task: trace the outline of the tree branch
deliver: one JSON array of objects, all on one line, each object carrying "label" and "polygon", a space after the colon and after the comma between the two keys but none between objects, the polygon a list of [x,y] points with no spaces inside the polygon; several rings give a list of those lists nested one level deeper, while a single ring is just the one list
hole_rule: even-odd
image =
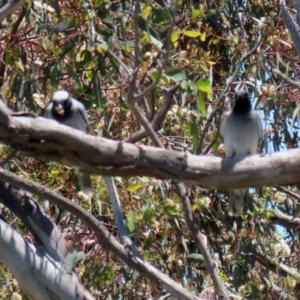
[{"label": "tree branch", "polygon": [[218,295],[219,299],[225,300],[229,298],[227,291],[224,284],[218,275],[218,270],[216,264],[213,260],[210,254],[207,244],[207,240],[206,236],[201,233],[198,227],[193,213],[191,209],[191,206],[189,198],[187,194],[187,190],[183,183],[177,183],[176,185],[179,191],[182,201],[186,221],[188,226],[194,237],[198,247],[204,259],[206,268],[212,279],[215,290],[216,295]]},{"label": "tree branch", "polygon": [[5,18],[10,14],[16,10],[20,6],[26,1],[24,0],[8,0],[6,4],[2,7],[1,6],[0,13],[0,23],[2,23]]},{"label": "tree branch", "polygon": [[58,299],[72,300],[76,299],[81,300],[93,300],[95,299],[88,291],[84,289],[77,276],[74,272],[68,273],[60,262],[54,260],[48,255],[44,251],[43,247],[38,247],[24,241],[23,237],[2,220],[0,218],[0,230],[1,234],[0,243],[1,252],[0,257],[3,262],[16,278],[19,285],[28,298],[33,299],[41,299],[45,300]]},{"label": "tree branch", "polygon": [[132,242],[126,229],[124,222],[123,213],[121,208],[121,204],[118,196],[114,182],[112,178],[113,177],[105,176],[103,178],[106,184],[108,190],[109,196],[111,200],[114,212],[114,217],[118,231],[121,241],[121,243],[124,247],[129,249],[133,255],[139,258],[141,258],[141,256]]},{"label": "tree branch", "polygon": [[271,217],[272,222],[283,226],[287,228],[294,229],[296,229],[300,227],[300,218],[298,218],[294,216],[290,216],[283,213],[277,210],[269,209],[267,210],[273,213],[271,214],[275,215]]},{"label": "tree branch", "polygon": [[277,69],[276,68],[272,70],[274,74],[278,75],[278,77],[279,77],[287,83],[294,87],[298,89],[300,89],[300,83],[293,80],[286,75],[281,72]]},{"label": "tree branch", "polygon": [[111,176],[147,176],[195,184],[205,187],[224,188],[237,188],[251,186],[267,186],[295,184],[300,182],[300,149],[295,149],[264,155],[256,155],[239,160],[235,158],[223,158],[212,156],[197,156],[186,153],[118,142],[98,137],[87,135],[74,129],[40,117],[36,118],[17,116],[9,116],[1,108],[0,101],[0,141],[29,155],[48,161],[55,161],[66,165],[77,166],[89,173]]},{"label": "tree branch", "polygon": [[268,255],[263,253],[259,248],[253,255],[256,261],[258,262],[262,265],[271,270],[277,274],[278,272],[284,275],[284,276],[289,275],[293,277],[298,280],[300,280],[300,273],[298,273],[296,269],[288,266],[284,264],[271,259]]},{"label": "tree branch", "polygon": [[48,217],[44,212],[38,203],[34,200],[30,194],[16,188],[0,180],[0,202],[2,203],[22,221],[32,234],[37,242],[44,247],[52,258],[57,261],[63,261],[68,253],[67,245],[63,235],[56,225]]},{"label": "tree branch", "polygon": [[[290,33],[291,37],[292,40],[296,50],[299,58],[300,56],[300,30],[299,26],[300,24],[297,24],[295,21],[295,17],[290,14],[287,8],[286,4],[284,0],[281,0],[280,7],[281,5],[282,14],[284,18],[286,25]],[[299,18],[299,14],[300,12],[297,11],[297,21]]]},{"label": "tree branch", "polygon": [[[158,112],[155,115],[152,122],[151,121],[151,125],[154,131],[158,131],[161,127],[161,125],[165,118],[172,104],[173,98],[173,97],[179,86],[178,85],[173,88],[169,90],[166,90],[162,93],[164,93],[164,101]],[[147,131],[148,130],[142,129],[141,130],[135,133],[130,137],[126,138],[123,142],[134,143],[148,136],[149,135]]]}]

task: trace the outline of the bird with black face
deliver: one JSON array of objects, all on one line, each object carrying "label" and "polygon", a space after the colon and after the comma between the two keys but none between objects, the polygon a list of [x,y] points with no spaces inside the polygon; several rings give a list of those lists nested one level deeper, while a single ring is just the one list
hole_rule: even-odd
[{"label": "bird with black face", "polygon": [[[62,124],[73,128],[81,131],[87,134],[89,130],[88,123],[88,117],[84,105],[80,102],[70,96],[68,92],[62,90],[60,91],[56,91],[53,95],[52,101],[46,108],[44,114],[44,118],[52,119]],[[89,197],[92,197],[93,193],[93,190],[90,175],[80,172],[76,170],[76,174],[78,179],[78,183],[81,191],[82,192]]]},{"label": "bird with black face", "polygon": [[[262,122],[259,113],[255,110],[253,110],[251,104],[248,92],[241,90],[235,93],[235,102],[231,111],[225,113],[222,118],[220,124],[220,134],[223,140],[226,156],[227,157],[236,157],[241,158],[258,153],[258,148],[259,142],[263,135],[262,126]],[[246,189],[235,189],[230,191],[230,201],[228,214],[231,216],[238,216],[242,214],[244,205],[244,200],[246,192]]]}]

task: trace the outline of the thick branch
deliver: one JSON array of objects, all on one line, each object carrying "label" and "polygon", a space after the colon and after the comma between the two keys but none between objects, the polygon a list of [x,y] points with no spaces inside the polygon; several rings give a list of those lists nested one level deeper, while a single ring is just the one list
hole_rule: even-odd
[{"label": "thick branch", "polygon": [[83,287],[75,273],[73,271],[70,275],[61,264],[61,263],[54,260],[43,251],[43,247],[37,247],[24,241],[21,235],[0,219],[0,230],[1,234],[0,243],[0,258],[3,262],[14,275],[24,293],[31,299],[36,299],[51,300],[56,299],[75,300],[94,300],[95,298]]},{"label": "thick branch", "polygon": [[0,180],[0,202],[2,203],[20,219],[33,235],[36,241],[45,248],[50,256],[57,261],[62,261],[66,257],[68,250],[66,242],[63,235],[58,228],[44,212],[39,204],[34,200],[30,194],[14,187]]},{"label": "thick branch", "polygon": [[271,270],[277,274],[279,273],[284,275],[285,276],[289,275],[293,277],[298,280],[300,280],[300,272],[299,274],[296,268],[294,268],[290,267],[284,264],[273,259],[266,254],[265,254],[259,249],[257,249],[257,250],[253,255],[256,261],[260,263],[262,265]]},{"label": "thick branch", "polygon": [[10,14],[16,10],[20,6],[26,1],[22,0],[9,0],[0,10],[0,23]]},{"label": "thick branch", "polygon": [[300,218],[298,218],[294,216],[289,216],[277,210],[269,209],[268,210],[273,212],[271,213],[275,215],[271,217],[271,220],[275,223],[283,226],[287,228],[294,229],[294,230],[299,228],[300,226]]},{"label": "thick branch", "polygon": [[212,156],[197,156],[185,153],[151,147],[128,144],[88,135],[68,127],[61,125],[54,121],[45,119],[40,117],[36,118],[9,116],[0,111],[0,141],[37,158],[69,165],[75,165],[90,173],[111,176],[148,176],[195,184],[207,187],[224,188],[235,188],[251,186],[266,186],[295,184],[300,182],[300,149],[295,149],[267,155],[255,155],[239,161],[235,159],[224,159]]},{"label": "thick branch", "polygon": [[[296,50],[299,58],[300,56],[300,41],[299,43],[300,37],[300,30],[299,26],[295,21],[295,17],[290,14],[284,0],[282,0],[280,4],[281,6],[282,14],[284,18],[286,25],[290,33],[291,37],[292,40]],[[297,20],[299,17],[299,12],[297,12]]]}]

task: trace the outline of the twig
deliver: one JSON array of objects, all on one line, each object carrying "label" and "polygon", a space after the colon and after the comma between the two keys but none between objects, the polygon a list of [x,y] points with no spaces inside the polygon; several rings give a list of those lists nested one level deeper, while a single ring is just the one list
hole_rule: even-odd
[{"label": "twig", "polygon": [[205,263],[206,268],[212,279],[216,293],[220,299],[229,299],[227,291],[223,283],[219,277],[217,267],[210,254],[207,244],[207,240],[206,236],[202,234],[197,226],[197,221],[196,221],[191,209],[190,199],[189,199],[186,187],[183,183],[177,183],[175,184],[178,189],[182,202],[185,215],[185,219],[189,228],[193,235],[200,251],[203,256]]},{"label": "twig", "polygon": [[266,289],[267,291],[275,294],[274,300],[295,300],[296,298],[291,296],[290,294],[285,291],[281,288],[274,284],[272,281],[265,277],[262,277],[262,279],[265,283],[267,287]]},{"label": "twig", "polygon": [[191,153],[191,149],[188,148],[184,146],[180,143],[171,139],[172,138],[167,137],[162,134],[158,132],[157,134],[163,139],[171,143],[180,147],[186,151],[190,153]]},{"label": "twig", "polygon": [[236,15],[238,22],[240,26],[239,26],[242,33],[242,40],[243,46],[242,53],[245,54],[246,52],[246,36],[247,36],[243,23],[239,14],[237,1],[235,0],[233,1],[236,11]]},{"label": "twig", "polygon": [[277,210],[272,209],[268,208],[267,210],[272,213],[273,216],[270,219],[275,223],[284,226],[284,227],[293,229],[297,231],[300,227],[300,218],[299,218],[292,216],[287,215]]},{"label": "twig", "polygon": [[[165,118],[172,104],[173,98],[173,97],[175,93],[179,87],[179,85],[176,86],[168,90],[163,90],[164,96],[164,102],[157,113],[156,114],[152,122],[151,121],[151,125],[154,131],[160,130],[161,126],[161,125]],[[134,143],[148,136],[148,134],[146,130],[145,129],[141,129],[141,130],[135,133],[130,137],[126,138],[123,142]]]},{"label": "twig", "polygon": [[253,254],[253,256],[257,262],[271,270],[277,274],[279,270],[279,272],[285,275],[289,275],[293,277],[298,280],[300,280],[300,273],[298,273],[296,269],[290,267],[282,263],[280,263],[271,259],[267,254],[261,253],[263,252],[259,249],[257,249]]},{"label": "twig", "polygon": [[[7,156],[5,158],[0,164],[0,167],[4,167],[7,162],[13,157],[14,157],[17,152],[17,150],[11,150]],[[28,174],[25,175],[28,176]]]},{"label": "twig", "polygon": [[[273,223],[284,226],[285,228],[289,228],[294,230],[297,231],[300,227],[300,218],[288,215],[282,212],[277,209],[267,208],[267,210],[270,214],[271,215],[270,219],[272,222]],[[252,203],[253,201],[255,205],[259,207],[264,207],[264,203],[261,201],[256,197],[252,197]]]},{"label": "twig", "polygon": [[113,51],[109,50],[106,51],[112,56],[112,57],[118,61],[118,62],[124,69],[127,73],[129,75],[130,75],[130,71],[126,65],[122,62],[122,60],[117,57]]},{"label": "twig", "polygon": [[[0,13],[0,23],[4,20],[6,16],[16,9],[26,1],[23,0],[11,0],[6,3],[6,5],[1,8]],[[17,20],[14,24],[11,31],[11,36],[9,40],[8,45],[12,45],[14,41],[17,42],[19,41],[19,37],[16,36],[17,31],[22,21],[26,14],[27,9],[23,6]],[[6,50],[5,52],[4,50],[2,59],[0,65],[0,87],[2,87],[4,81],[4,77],[6,68]],[[2,11],[3,16],[1,18],[1,9]],[[8,14],[5,16],[3,15]]]},{"label": "twig", "polygon": [[108,189],[109,196],[111,200],[114,211],[114,217],[118,231],[119,234],[121,239],[121,242],[124,247],[129,249],[134,256],[139,257],[141,257],[131,240],[127,232],[124,222],[123,213],[122,211],[120,202],[116,188],[112,178],[113,177],[105,176],[103,178],[105,182]]},{"label": "twig", "polygon": [[285,193],[289,196],[299,201],[300,203],[300,196],[295,193],[294,193],[288,189],[282,186],[280,186],[276,187],[277,190]]},{"label": "twig", "polygon": [[274,69],[272,70],[274,74],[278,75],[278,77],[279,77],[286,82],[291,85],[298,89],[300,89],[300,83],[295,81],[290,78],[285,74],[284,74],[277,69]]},{"label": "twig", "polygon": [[134,62],[133,73],[132,71],[131,77],[129,81],[129,85],[128,98],[127,97],[128,103],[132,103],[133,106],[134,102],[135,101],[136,101],[135,97],[135,93],[137,88],[136,84],[136,80],[138,73],[140,65],[140,51],[139,36],[140,38],[139,32],[139,28],[138,21],[140,10],[140,4],[139,0],[136,0],[134,6],[135,7],[133,15],[133,23],[135,35],[134,38],[134,47],[135,51],[134,56],[135,57]]},{"label": "twig", "polygon": [[163,147],[163,145],[158,138],[153,128],[141,111],[136,103],[131,103],[129,105],[132,111],[135,115],[137,119],[142,125],[145,129],[147,133],[150,137],[152,141],[156,147]]}]

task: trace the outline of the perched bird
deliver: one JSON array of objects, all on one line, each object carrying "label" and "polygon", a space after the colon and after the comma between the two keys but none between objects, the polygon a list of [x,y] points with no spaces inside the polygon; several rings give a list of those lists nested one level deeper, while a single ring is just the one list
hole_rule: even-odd
[{"label": "perched bird", "polygon": [[[237,91],[235,95],[235,102],[231,111],[225,113],[222,118],[220,124],[220,134],[223,140],[225,149],[226,157],[245,157],[249,155],[255,155],[258,151],[258,144],[263,135],[262,128],[262,122],[258,112],[252,109],[248,93],[244,91]],[[238,216],[243,212],[244,200],[246,192],[246,189],[235,189],[230,191],[230,202],[228,215],[233,216]]]},{"label": "perched bird", "polygon": [[[70,96],[68,92],[62,90],[60,91],[56,91],[53,96],[52,102],[46,107],[44,115],[45,118],[52,119],[62,124],[73,128],[81,131],[87,134],[89,130],[88,123],[88,117],[83,104],[78,101]],[[76,170],[76,174],[78,179],[78,182],[81,192],[90,197],[93,195],[93,190],[90,176],[88,174],[82,173]]]}]

